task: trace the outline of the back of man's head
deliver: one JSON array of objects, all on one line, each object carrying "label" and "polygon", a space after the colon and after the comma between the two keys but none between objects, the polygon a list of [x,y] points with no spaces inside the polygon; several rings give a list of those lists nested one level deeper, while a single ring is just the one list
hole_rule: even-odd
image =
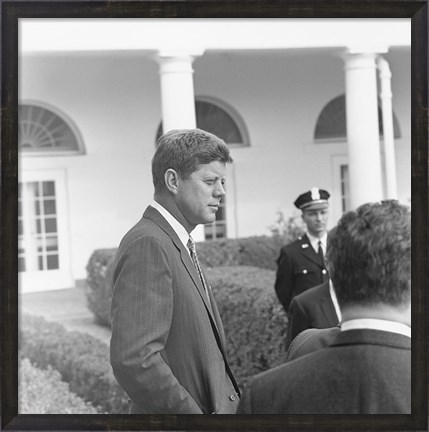
[{"label": "back of man's head", "polygon": [[410,301],[411,289],[411,216],[409,208],[393,200],[374,203],[368,203],[358,207],[356,211],[351,211],[344,214],[330,237],[327,246],[327,258],[329,263],[330,273],[340,306],[383,304],[400,308],[408,305]]},{"label": "back of man's head", "polygon": [[211,133],[198,129],[184,129],[180,130],[171,130],[160,137],[157,142],[157,148],[154,156],[152,160],[152,174],[155,192],[161,192],[166,189],[165,186],[164,174],[169,169],[173,169],[179,174],[182,179],[188,178],[193,172],[197,170],[198,165],[210,163],[214,161],[218,161],[228,163],[232,162],[229,149],[223,140]]}]

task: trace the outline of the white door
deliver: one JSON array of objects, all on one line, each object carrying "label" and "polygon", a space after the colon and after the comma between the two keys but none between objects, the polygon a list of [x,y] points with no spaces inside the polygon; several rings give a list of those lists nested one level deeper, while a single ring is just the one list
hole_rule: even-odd
[{"label": "white door", "polygon": [[65,172],[60,170],[53,171],[25,171],[20,174],[19,181],[18,204],[18,271],[19,291],[22,293],[74,287],[74,282],[71,274],[68,231],[68,213],[66,197],[66,181]]}]

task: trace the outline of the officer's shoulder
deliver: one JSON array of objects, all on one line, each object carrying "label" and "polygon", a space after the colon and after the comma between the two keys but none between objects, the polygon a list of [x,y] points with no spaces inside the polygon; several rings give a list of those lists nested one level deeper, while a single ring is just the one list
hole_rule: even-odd
[{"label": "officer's shoulder", "polygon": [[299,236],[299,237],[293,240],[284,246],[283,247],[282,249],[285,251],[293,249],[296,249],[297,247],[301,248],[301,244],[302,244],[304,240],[304,236]]}]

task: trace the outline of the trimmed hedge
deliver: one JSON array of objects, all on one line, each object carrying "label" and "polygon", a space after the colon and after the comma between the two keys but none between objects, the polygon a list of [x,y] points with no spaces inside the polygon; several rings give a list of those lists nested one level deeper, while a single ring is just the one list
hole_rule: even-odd
[{"label": "trimmed hedge", "polygon": [[109,347],[103,342],[87,334],[75,331],[68,331],[61,324],[47,321],[43,318],[24,314],[20,322],[19,347],[23,356],[29,359],[37,368],[46,369],[50,366],[61,374],[62,380],[68,383],[71,391],[92,404],[101,413],[128,413],[128,398],[125,393],[116,382],[109,361]]},{"label": "trimmed hedge", "polygon": [[228,358],[232,369],[240,385],[243,386],[249,378],[260,372],[284,363],[286,350],[285,342],[287,325],[287,319],[283,308],[278,301],[273,288],[275,273],[271,270],[252,267],[239,266],[207,269],[205,273],[210,283],[223,323],[226,337]]},{"label": "trimmed hedge", "polygon": [[[223,239],[197,243],[198,258],[204,269],[216,267],[249,266],[275,270],[277,266],[276,262],[279,255],[280,248],[293,239],[286,236],[261,236],[236,239]],[[116,248],[110,249],[100,249],[93,252],[86,267],[87,275],[86,295],[88,307],[93,313],[97,322],[108,327],[111,321],[110,312],[111,293],[110,280],[110,267],[116,252]]]},{"label": "trimmed hedge", "polygon": [[19,385],[18,389],[19,399],[19,407],[18,412],[21,414],[97,414],[97,410],[89,403],[70,391],[69,384],[61,380],[61,374],[49,366],[46,370],[38,369],[26,358],[20,358],[19,365]]},{"label": "trimmed hedge", "polygon": [[110,284],[110,265],[113,261],[116,253],[116,249],[100,249],[93,252],[86,267],[87,273],[87,277],[85,287],[85,292],[87,301],[87,305],[89,309],[94,315],[96,322],[105,326],[110,326],[111,319],[110,314],[110,307],[112,294]]},{"label": "trimmed hedge", "polygon": [[276,262],[280,252],[280,248],[292,240],[284,237],[276,236],[269,237],[265,236],[252,237],[233,239],[221,239],[197,243],[197,251],[199,260],[204,268],[213,267],[236,266],[249,266],[275,270],[277,266]]}]

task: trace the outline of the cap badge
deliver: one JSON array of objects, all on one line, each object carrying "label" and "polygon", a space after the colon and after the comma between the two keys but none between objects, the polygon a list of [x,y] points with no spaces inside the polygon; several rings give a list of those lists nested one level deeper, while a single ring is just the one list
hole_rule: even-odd
[{"label": "cap badge", "polygon": [[311,197],[313,201],[316,200],[320,200],[320,193],[318,188],[314,187],[311,190]]}]

